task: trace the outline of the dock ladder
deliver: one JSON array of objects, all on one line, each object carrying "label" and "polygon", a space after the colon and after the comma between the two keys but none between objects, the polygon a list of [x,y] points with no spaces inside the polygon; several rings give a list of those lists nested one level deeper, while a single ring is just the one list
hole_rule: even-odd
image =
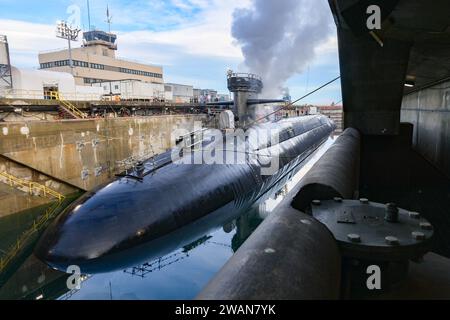
[{"label": "dock ladder", "polygon": [[51,91],[49,92],[49,96],[52,100],[56,100],[61,103],[60,104],[60,109],[61,107],[62,111],[68,114],[75,119],[83,119],[87,118],[87,115],[79,109],[73,104],[67,100],[65,100],[61,94],[59,92],[55,91]]}]

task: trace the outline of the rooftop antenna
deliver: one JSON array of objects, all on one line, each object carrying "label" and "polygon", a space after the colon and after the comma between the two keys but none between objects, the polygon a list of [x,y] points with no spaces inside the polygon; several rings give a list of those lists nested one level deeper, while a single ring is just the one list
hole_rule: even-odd
[{"label": "rooftop antenna", "polygon": [[87,4],[88,18],[88,31],[91,31],[91,24],[90,9],[90,4],[89,0],[87,0]]},{"label": "rooftop antenna", "polygon": [[108,4],[107,7],[107,13],[106,11],[107,18],[106,22],[108,23],[108,30],[110,34],[111,32],[112,16],[110,15],[109,6]]},{"label": "rooftop antenna", "polygon": [[107,5],[107,9],[106,14],[107,18],[106,22],[108,23],[109,41],[111,43],[112,41],[111,36],[111,32],[112,16],[110,15],[109,6],[110,5]]}]

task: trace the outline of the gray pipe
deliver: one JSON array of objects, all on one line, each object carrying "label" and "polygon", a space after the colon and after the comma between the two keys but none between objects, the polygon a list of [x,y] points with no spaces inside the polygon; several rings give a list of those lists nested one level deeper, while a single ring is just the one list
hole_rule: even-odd
[{"label": "gray pipe", "polygon": [[353,199],[359,188],[360,146],[360,134],[356,129],[348,128],[344,132],[305,176],[302,180],[302,186],[292,203],[292,207],[302,211],[307,212],[310,205],[313,200],[323,200],[332,199],[335,197],[339,197],[347,199]]},{"label": "gray pipe", "polygon": [[333,237],[326,227],[314,219],[290,207],[284,207],[270,215],[257,229],[215,277],[200,294],[196,299],[203,300],[240,300],[331,299],[339,299],[341,271],[341,260],[337,245]]}]

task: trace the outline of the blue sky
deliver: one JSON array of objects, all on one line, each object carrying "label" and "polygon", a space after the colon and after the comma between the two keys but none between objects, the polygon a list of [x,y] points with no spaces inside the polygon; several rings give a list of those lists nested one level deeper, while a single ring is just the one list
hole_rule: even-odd
[{"label": "blue sky", "polygon": [[[112,31],[118,34],[118,57],[164,66],[165,81],[191,84],[196,87],[217,89],[221,92],[227,92],[225,74],[228,68],[238,71],[246,71],[241,49],[231,35],[232,14],[237,8],[253,6],[252,0],[138,0],[134,1],[116,0],[90,0],[91,24],[99,29],[107,29],[106,18],[106,8],[108,4],[113,18]],[[0,0],[0,34],[7,34],[10,43],[11,59],[14,66],[32,68],[38,68],[37,54],[42,51],[52,50],[66,47],[67,43],[55,37],[55,25],[57,20],[68,20],[71,14],[67,9],[76,6],[80,11],[79,25],[86,30],[88,25],[86,0],[37,0]],[[334,33],[316,50],[317,54],[308,64],[308,68],[290,78],[286,84],[289,88],[294,99],[302,95],[338,75],[339,70],[336,39]],[[304,101],[306,103],[326,104],[341,101],[340,83],[336,83]],[[299,19],[311,19],[314,17],[299,17]],[[282,3],[283,0],[273,0]]]}]

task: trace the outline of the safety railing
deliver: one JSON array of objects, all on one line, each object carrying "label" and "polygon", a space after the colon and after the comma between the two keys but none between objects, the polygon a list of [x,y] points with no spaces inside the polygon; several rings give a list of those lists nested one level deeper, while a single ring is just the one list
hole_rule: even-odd
[{"label": "safety railing", "polygon": [[43,215],[33,222],[33,226],[22,234],[17,240],[15,244],[11,246],[4,256],[0,258],[0,273],[2,273],[9,264],[19,253],[26,245],[33,235],[38,233],[47,223],[49,221],[54,217],[58,210],[61,206],[63,202],[64,196],[62,200],[58,200],[50,207],[49,207]]},{"label": "safety railing", "polygon": [[[97,102],[104,101],[120,103],[124,101],[131,102],[140,102],[157,103],[189,104],[192,102],[184,102],[175,98],[166,99],[165,95],[163,93],[159,92],[151,94],[143,93],[136,94],[128,92],[122,92],[119,94],[113,94],[112,97],[109,93],[90,93],[68,92],[63,92],[64,100],[69,101],[82,101]],[[53,96],[53,99],[50,94],[41,90],[10,89],[0,88],[0,98],[8,99],[15,100],[13,99],[34,100],[56,100]]]},{"label": "safety railing", "polygon": [[59,193],[58,192],[38,183],[18,178],[5,172],[0,172],[0,179],[7,183],[12,187],[21,187],[28,188],[28,191],[32,196],[37,190],[40,195],[42,191],[45,196],[50,196],[56,199],[56,202],[46,209],[45,213],[36,220],[33,223],[32,227],[26,231],[17,239],[16,243],[7,250],[5,255],[0,258],[0,274],[14,258],[23,248],[27,243],[30,238],[45,226],[47,222],[51,220],[55,215],[65,199],[65,196]]},{"label": "safety railing", "polygon": [[58,192],[44,185],[35,182],[22,179],[9,174],[6,172],[0,172],[0,180],[8,184],[12,187],[16,187],[27,188],[30,195],[38,194],[39,195],[43,195],[44,197],[51,196],[61,201],[64,199],[64,196]]},{"label": "safety railing", "polygon": [[262,77],[258,75],[250,73],[243,73],[229,72],[227,75],[227,77],[228,79],[233,78],[247,78],[251,79],[262,80]]},{"label": "safety railing", "polygon": [[[11,99],[39,100],[50,100],[50,98],[44,90],[37,90],[15,89],[5,89],[0,92],[0,98]],[[75,101],[101,101],[103,95],[100,93],[93,93],[71,92],[64,92],[64,96],[66,100]]]},{"label": "safety railing", "polygon": [[87,117],[87,115],[70,102],[64,99],[60,93],[55,91],[52,91],[48,92],[50,98],[56,100],[62,104],[64,108],[65,108],[72,113],[75,117],[83,119]]}]

